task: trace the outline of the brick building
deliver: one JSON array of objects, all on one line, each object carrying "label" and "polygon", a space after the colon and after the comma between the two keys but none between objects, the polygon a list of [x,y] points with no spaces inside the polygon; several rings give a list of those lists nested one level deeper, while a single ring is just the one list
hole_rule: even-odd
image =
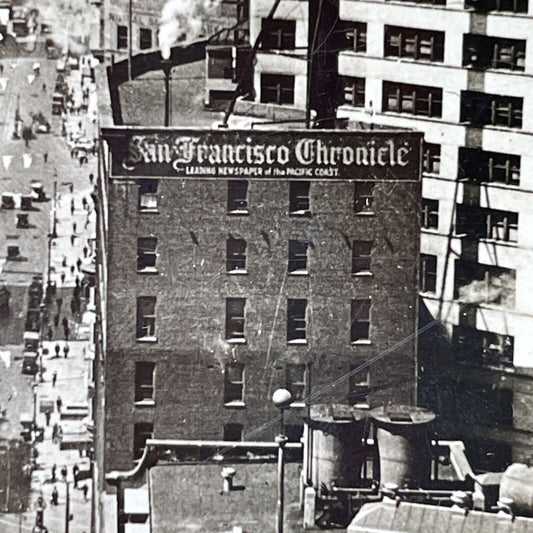
[{"label": "brick building", "polygon": [[[337,116],[356,128],[405,127],[424,132],[421,255],[422,321],[438,320],[442,327],[421,339],[420,355],[424,367],[421,399],[439,412],[445,434],[465,438],[478,466],[493,469],[512,460],[530,460],[533,429],[531,422],[533,353],[531,339],[533,309],[530,296],[533,277],[531,235],[528,230],[531,217],[533,104],[533,62],[530,48],[533,25],[532,5],[526,0],[508,1],[398,0],[324,0],[322,13],[311,3],[282,0],[267,33],[282,36],[262,43],[254,73],[256,103],[274,108],[312,108],[317,114],[335,107]],[[251,43],[257,37],[274,2],[257,0],[251,4]],[[328,88],[324,91],[314,81],[327,78]],[[318,76],[318,62],[329,76]]]},{"label": "brick building", "polygon": [[[104,471],[129,468],[140,455],[146,438],[272,439],[277,430],[271,392],[282,386],[292,391],[294,402],[286,420],[289,438],[300,438],[306,399],[376,405],[392,400],[413,404],[416,397],[416,343],[420,182],[419,178],[420,134],[385,131],[373,133],[292,131],[183,130],[110,125],[102,128],[103,150],[100,185],[101,266],[104,384]],[[349,377],[347,373],[383,352],[388,356]]]}]

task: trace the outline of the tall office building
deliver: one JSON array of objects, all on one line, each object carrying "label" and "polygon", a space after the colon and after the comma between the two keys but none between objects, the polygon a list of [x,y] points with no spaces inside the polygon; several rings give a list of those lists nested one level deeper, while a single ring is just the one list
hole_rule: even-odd
[{"label": "tall office building", "polygon": [[[421,400],[440,412],[443,428],[464,438],[480,467],[498,466],[510,460],[529,460],[533,454],[533,399],[530,377],[533,373],[533,300],[533,238],[528,230],[533,214],[531,195],[533,188],[533,57],[532,46],[533,8],[526,0],[447,0],[389,1],[346,0],[303,3],[283,0],[275,13],[267,34],[278,37],[264,40],[255,71],[256,100],[270,105],[306,108],[317,85],[316,63],[329,64],[329,90],[317,95],[338,102],[337,117],[347,119],[350,128],[371,129],[393,126],[411,128],[424,133],[421,256],[421,315],[424,322],[437,320],[440,327],[420,339],[421,375]],[[255,40],[274,2],[252,1],[251,42]],[[318,101],[315,111],[327,108]],[[312,62],[303,57],[309,49]]]}]

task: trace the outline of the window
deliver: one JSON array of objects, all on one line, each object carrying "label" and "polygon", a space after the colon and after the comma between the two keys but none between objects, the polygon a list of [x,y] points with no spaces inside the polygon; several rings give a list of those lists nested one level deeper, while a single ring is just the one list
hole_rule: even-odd
[{"label": "window", "polygon": [[123,49],[128,48],[128,27],[123,25],[117,25],[117,49]]},{"label": "window", "polygon": [[364,299],[356,299],[351,301],[351,342],[368,342],[370,339],[369,334],[370,326],[371,298],[366,298]]},{"label": "window", "polygon": [[458,175],[460,179],[476,182],[494,182],[517,186],[520,182],[520,166],[521,160],[520,156],[502,153],[484,151],[476,149],[461,147],[459,150],[459,164]]},{"label": "window", "polygon": [[409,3],[432,4],[435,5],[446,5],[446,0],[400,0],[398,1]]},{"label": "window", "polygon": [[526,40],[496,38],[483,35],[465,34],[463,45],[463,66],[467,66],[476,69],[503,69],[519,71],[525,71],[525,52]]},{"label": "window", "polygon": [[420,254],[420,285],[421,283],[420,291],[428,293],[436,293],[437,266],[437,256],[433,255],[425,254]]},{"label": "window", "polygon": [[244,342],[245,338],[244,331],[244,326],[245,322],[244,311],[246,299],[244,298],[226,298],[226,340],[229,342]]},{"label": "window", "polygon": [[406,57],[418,60],[425,60],[435,62],[442,62],[444,58],[444,32],[434,31],[403,27],[390,26],[385,25],[385,56],[400,57]]},{"label": "window", "polygon": [[284,430],[285,428],[285,434],[288,442],[300,442],[303,435],[303,424],[286,424]]},{"label": "window", "polygon": [[248,187],[248,181],[244,180],[228,180],[227,185],[227,209],[229,214],[248,214],[248,203],[247,199]]},{"label": "window", "polygon": [[513,367],[514,337],[507,335],[490,332],[485,331],[481,333],[482,341],[482,355],[484,363],[492,366],[507,367]]},{"label": "window", "polygon": [[295,20],[273,19],[269,22],[268,20],[263,18],[262,21],[262,29],[263,33],[262,42],[262,50],[271,50],[282,49],[286,50],[295,48],[295,40],[296,22]]},{"label": "window", "polygon": [[307,300],[303,299],[288,299],[287,306],[287,341],[290,343],[306,343],[306,316]]},{"label": "window", "polygon": [[228,46],[228,47],[209,49],[207,52],[207,77],[211,79],[233,79],[233,63],[232,48]]},{"label": "window", "polygon": [[155,399],[154,393],[155,391],[154,387],[155,379],[155,364],[150,362],[137,362],[135,365],[135,402],[148,402],[152,403]]},{"label": "window", "polygon": [[227,239],[227,247],[226,264],[227,272],[232,273],[246,273],[246,241],[243,239],[238,239],[231,237]]},{"label": "window", "polygon": [[465,0],[465,6],[474,9],[479,12],[495,11],[521,13],[528,13],[528,0]]},{"label": "window", "polygon": [[355,372],[355,367],[350,368],[348,402],[351,405],[362,404],[368,405],[368,398],[370,391],[370,380],[369,371],[364,369],[357,372]]},{"label": "window", "polygon": [[304,403],[306,396],[306,373],[307,369],[305,364],[287,364],[285,371],[285,387],[291,394],[293,402],[300,403]]},{"label": "window", "polygon": [[487,238],[499,241],[512,242],[517,242],[518,238],[518,215],[517,213],[492,210],[485,210],[487,232],[486,233]]},{"label": "window", "polygon": [[158,180],[150,179],[145,179],[140,181],[139,188],[139,211],[148,212],[152,212],[157,211],[157,196]]},{"label": "window", "polygon": [[423,172],[430,174],[440,174],[441,147],[439,144],[436,144],[424,142],[422,150],[422,158]]},{"label": "window", "polygon": [[227,364],[225,368],[224,379],[224,404],[237,403],[244,403],[244,364],[236,363],[231,364]]},{"label": "window", "polygon": [[156,264],[157,256],[156,250],[157,246],[157,238],[153,237],[137,238],[137,272],[157,272]]},{"label": "window", "polygon": [[141,50],[148,49],[152,47],[152,32],[150,29],[144,28],[140,28],[140,48]]},{"label": "window", "polygon": [[476,126],[491,125],[497,125],[507,127],[518,128],[522,128],[522,116],[523,98],[504,96],[471,91],[461,91],[461,121],[469,123]]},{"label": "window", "polygon": [[373,202],[374,198],[373,196],[374,188],[375,184],[371,182],[358,182],[355,184],[354,203],[354,212],[357,214],[373,214]]},{"label": "window", "polygon": [[309,195],[310,189],[310,181],[291,181],[289,185],[289,211],[291,216],[304,216],[310,214],[310,199]]},{"label": "window", "polygon": [[442,89],[433,87],[423,86],[383,81],[383,110],[414,115],[433,117],[441,117],[442,113]]},{"label": "window", "polygon": [[308,242],[304,241],[296,240],[289,240],[289,247],[288,272],[292,274],[307,274],[307,260]]},{"label": "window", "polygon": [[337,27],[334,32],[332,46],[333,50],[351,50],[357,52],[366,52],[367,46],[367,24],[363,22],[349,21],[338,21]]},{"label": "window", "polygon": [[137,325],[136,332],[137,340],[149,340],[156,341],[155,318],[155,313],[156,297],[137,297]]},{"label": "window", "polygon": [[352,274],[371,274],[371,261],[372,241],[364,240],[354,240],[352,247]]},{"label": "window", "polygon": [[138,460],[142,457],[147,439],[153,438],[153,424],[144,422],[142,423],[134,423],[133,456],[134,460]]},{"label": "window", "polygon": [[294,76],[290,75],[274,74],[267,74],[263,73],[261,76],[261,103],[288,104],[294,104]]},{"label": "window", "polygon": [[364,107],[365,103],[365,78],[351,77],[347,77],[345,76],[341,78],[343,83],[344,91],[344,103],[351,106],[356,107]]},{"label": "window", "polygon": [[430,229],[438,229],[439,213],[439,200],[434,200],[422,198],[422,217],[421,224],[423,228]]},{"label": "window", "polygon": [[241,441],[243,433],[243,425],[235,423],[229,423],[224,426],[223,439],[225,441]]}]

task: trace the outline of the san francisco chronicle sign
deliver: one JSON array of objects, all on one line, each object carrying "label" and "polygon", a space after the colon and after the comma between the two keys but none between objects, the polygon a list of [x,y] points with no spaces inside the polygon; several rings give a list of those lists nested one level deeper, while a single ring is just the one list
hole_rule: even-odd
[{"label": "san francisco chronicle sign", "polygon": [[280,177],[311,179],[401,180],[418,181],[420,177],[421,134],[409,132],[395,132],[304,131],[177,130],[153,130],[130,128],[126,129],[115,128],[103,130],[104,137],[109,143],[112,154],[112,176],[170,176],[182,178],[259,178],[273,179]]}]

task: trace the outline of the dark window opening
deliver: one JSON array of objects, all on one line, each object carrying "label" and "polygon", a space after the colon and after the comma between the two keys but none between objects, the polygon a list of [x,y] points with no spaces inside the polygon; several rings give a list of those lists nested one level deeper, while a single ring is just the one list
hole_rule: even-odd
[{"label": "dark window opening", "polygon": [[506,242],[518,242],[518,213],[495,210],[473,206],[459,204],[457,208],[456,233],[466,235],[473,239],[488,239]]},{"label": "dark window opening", "polygon": [[307,299],[288,299],[287,308],[287,342],[296,341],[306,341],[306,319]]},{"label": "dark window opening", "polygon": [[406,57],[418,60],[425,60],[435,62],[442,62],[444,59],[444,44],[445,32],[433,31],[412,28],[391,26],[385,25],[385,56],[400,57]]},{"label": "dark window opening", "polygon": [[244,364],[233,363],[231,364],[227,364],[225,368],[224,381],[224,403],[240,402],[239,403],[244,402]]},{"label": "dark window opening", "polygon": [[286,367],[285,384],[285,388],[291,393],[293,402],[304,402],[306,395],[306,364],[287,364]]},{"label": "dark window opening", "polygon": [[420,254],[420,285],[421,283],[420,291],[428,293],[436,293],[437,267],[437,256],[428,254]]},{"label": "dark window opening", "polygon": [[296,48],[295,47],[296,20],[276,19],[269,20],[262,18],[262,29],[263,33],[262,42],[262,50],[275,50],[280,49],[287,50]]},{"label": "dark window opening", "polygon": [[528,13],[528,0],[465,0],[465,7],[473,8],[474,10],[479,12],[498,11],[503,12],[524,13]]},{"label": "dark window opening", "polygon": [[246,241],[243,239],[238,239],[230,237],[227,241],[226,267],[228,272],[241,271],[246,272]]},{"label": "dark window opening", "polygon": [[147,439],[153,438],[153,423],[135,423],[134,426],[133,452],[133,456],[134,460],[138,460],[142,457]]},{"label": "dark window opening", "polygon": [[466,122],[475,126],[494,125],[515,128],[522,128],[522,118],[523,98],[497,95],[471,91],[461,91],[461,122]]},{"label": "dark window opening", "polygon": [[350,50],[363,53],[366,52],[367,46],[367,23],[352,21],[338,21],[337,25],[332,36],[332,40],[331,45],[333,50]]},{"label": "dark window opening", "polygon": [[430,229],[438,229],[439,213],[439,200],[434,200],[422,198],[422,213],[421,224],[423,228]]},{"label": "dark window opening", "polygon": [[149,270],[154,271],[156,270],[156,265],[157,255],[156,251],[157,247],[157,238],[150,237],[137,238],[137,270],[140,272]]},{"label": "dark window opening", "polygon": [[157,210],[158,198],[157,199],[158,180],[152,179],[144,179],[139,181],[139,194],[138,205],[140,211],[148,211],[148,212]]},{"label": "dark window opening", "polygon": [[465,34],[463,45],[463,66],[467,66],[476,69],[505,69],[519,71],[525,71],[525,53],[526,41],[522,40],[498,38],[483,35]]},{"label": "dark window opening", "polygon": [[365,341],[369,340],[371,304],[371,298],[366,298],[364,299],[360,299],[352,300],[351,305],[351,342]]},{"label": "dark window opening", "polygon": [[155,363],[147,362],[137,362],[135,365],[135,402],[152,401],[156,398],[154,394],[155,390],[154,386],[155,380]]},{"label": "dark window opening", "polygon": [[232,47],[222,47],[220,48],[207,49],[207,77],[211,79],[233,79],[234,74],[233,71],[233,62]]},{"label": "dark window opening", "polygon": [[343,83],[344,97],[344,103],[351,106],[356,107],[364,107],[365,103],[365,78],[351,77],[342,76],[341,78]]},{"label": "dark window opening", "polygon": [[307,262],[308,242],[304,241],[294,240],[289,240],[289,247],[288,270],[289,273],[307,273]]},{"label": "dark window opening", "polygon": [[354,201],[354,212],[357,214],[373,213],[373,209],[374,191],[375,184],[371,182],[359,182],[355,184]]},{"label": "dark window opening", "polygon": [[296,216],[294,215],[304,216],[310,214],[310,181],[291,181],[289,185],[289,209],[290,215]]},{"label": "dark window opening", "polygon": [[285,435],[289,442],[300,442],[303,435],[303,424],[285,424]]},{"label": "dark window opening", "polygon": [[348,401],[350,405],[359,404],[368,404],[368,399],[370,392],[370,379],[368,370],[361,370],[355,373],[355,366],[350,369],[350,370]]},{"label": "dark window opening", "polygon": [[422,155],[423,172],[430,174],[440,174],[441,149],[441,145],[431,143],[423,142]]},{"label": "dark window opening", "polygon": [[389,82],[383,80],[383,110],[414,115],[433,117],[442,117],[442,89],[433,87]]},{"label": "dark window opening", "polygon": [[128,27],[123,25],[118,25],[116,31],[117,31],[116,36],[117,34],[117,49],[123,49],[128,48]]},{"label": "dark window opening", "polygon": [[460,179],[476,182],[497,182],[517,186],[520,182],[520,168],[521,158],[517,155],[485,151],[462,147],[459,150],[459,164],[458,175]]},{"label": "dark window opening", "polygon": [[246,298],[226,298],[226,339],[230,341],[240,340],[241,341],[245,339],[244,331],[245,319],[244,313]]},{"label": "dark window opening", "polygon": [[154,339],[156,334],[155,325],[155,315],[156,297],[150,297],[137,297],[137,320],[136,335],[137,339],[149,338]]},{"label": "dark window opening", "polygon": [[261,103],[272,103],[281,105],[294,103],[294,83],[295,79],[293,75],[273,74],[267,74],[263,73],[261,76]]},{"label": "dark window opening", "polygon": [[239,214],[240,213],[247,213],[248,203],[247,199],[248,189],[248,181],[244,180],[228,180],[227,185],[227,209],[229,213]]},{"label": "dark window opening", "polygon": [[151,30],[147,28],[140,28],[140,50],[149,49],[152,47],[152,30]]},{"label": "dark window opening", "polygon": [[223,441],[241,441],[243,436],[243,424],[232,423],[224,425],[223,436]]},{"label": "dark window opening", "polygon": [[371,254],[373,241],[363,240],[354,240],[352,246],[352,274],[369,273],[371,272]]}]

